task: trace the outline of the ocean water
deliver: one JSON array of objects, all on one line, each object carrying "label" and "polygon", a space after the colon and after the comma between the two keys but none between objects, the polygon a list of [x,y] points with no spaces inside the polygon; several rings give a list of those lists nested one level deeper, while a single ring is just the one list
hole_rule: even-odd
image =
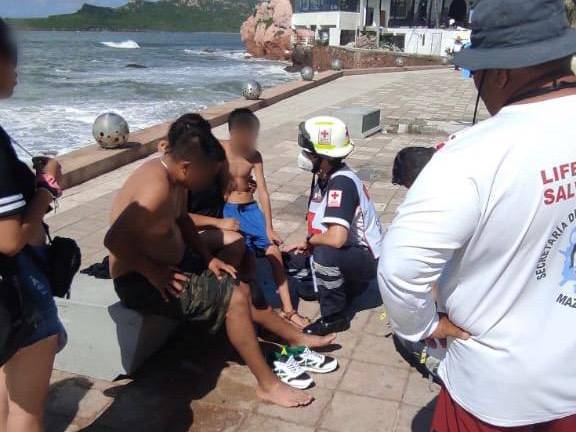
[{"label": "ocean water", "polygon": [[[294,75],[284,71],[285,64],[257,59],[247,58],[238,34],[188,33],[37,32],[21,32],[19,36],[21,51],[18,86],[12,99],[0,102],[0,124],[20,143],[36,153],[62,153],[93,143],[91,131],[94,119],[103,112],[114,111],[125,117],[133,131],[194,111],[240,97],[242,85],[249,78],[257,79],[265,88],[295,79]],[[146,68],[134,68],[127,65],[138,65]]]}]

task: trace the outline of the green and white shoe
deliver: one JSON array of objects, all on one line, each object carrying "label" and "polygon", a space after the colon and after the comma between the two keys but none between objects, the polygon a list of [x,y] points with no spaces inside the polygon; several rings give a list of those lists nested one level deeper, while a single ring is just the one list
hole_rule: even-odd
[{"label": "green and white shoe", "polygon": [[281,352],[276,354],[276,358],[288,357],[293,356],[303,370],[309,372],[323,374],[329,373],[335,371],[338,367],[338,362],[335,358],[323,355],[309,349],[308,347],[304,346],[291,347],[283,346]]},{"label": "green and white shoe", "polygon": [[282,382],[294,388],[302,390],[308,389],[313,384],[313,380],[299,364],[292,355],[288,357],[282,357],[274,361],[274,367],[273,371]]}]

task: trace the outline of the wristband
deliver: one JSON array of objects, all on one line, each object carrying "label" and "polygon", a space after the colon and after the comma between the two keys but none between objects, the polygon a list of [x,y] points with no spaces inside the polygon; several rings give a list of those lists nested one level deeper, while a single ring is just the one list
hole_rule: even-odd
[{"label": "wristband", "polygon": [[51,189],[42,185],[38,185],[36,190],[38,191],[40,190],[44,190],[50,194],[53,200],[56,200],[57,198],[57,197]]},{"label": "wristband", "polygon": [[36,182],[37,180],[37,188],[44,188],[48,190],[52,194],[54,198],[58,198],[62,196],[62,189],[55,178],[51,175],[46,173],[42,173],[37,176]]}]

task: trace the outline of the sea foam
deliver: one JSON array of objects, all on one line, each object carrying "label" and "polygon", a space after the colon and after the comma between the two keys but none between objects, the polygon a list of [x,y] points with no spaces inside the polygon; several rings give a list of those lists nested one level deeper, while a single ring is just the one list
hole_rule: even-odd
[{"label": "sea foam", "polygon": [[101,44],[105,46],[110,48],[123,49],[137,49],[141,48],[139,44],[135,41],[131,40],[125,40],[127,41],[119,42],[101,42]]}]

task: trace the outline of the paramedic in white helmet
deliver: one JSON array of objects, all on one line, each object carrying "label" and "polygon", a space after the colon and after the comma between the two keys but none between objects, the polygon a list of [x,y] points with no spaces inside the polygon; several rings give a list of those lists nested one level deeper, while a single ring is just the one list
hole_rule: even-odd
[{"label": "paramedic in white helmet", "polygon": [[304,329],[308,334],[323,335],[347,330],[351,324],[347,308],[351,299],[364,291],[370,282],[376,278],[379,254],[383,237],[383,233],[377,213],[364,185],[356,173],[347,166],[344,160],[354,149],[346,124],[336,118],[323,116],[313,118],[300,125],[299,144],[301,151],[298,159],[299,167],[313,173],[313,177],[307,218],[308,236],[298,244],[286,248],[286,265],[290,275],[301,280],[308,289],[300,290],[301,296],[308,299],[316,298],[320,301],[321,318]]}]

